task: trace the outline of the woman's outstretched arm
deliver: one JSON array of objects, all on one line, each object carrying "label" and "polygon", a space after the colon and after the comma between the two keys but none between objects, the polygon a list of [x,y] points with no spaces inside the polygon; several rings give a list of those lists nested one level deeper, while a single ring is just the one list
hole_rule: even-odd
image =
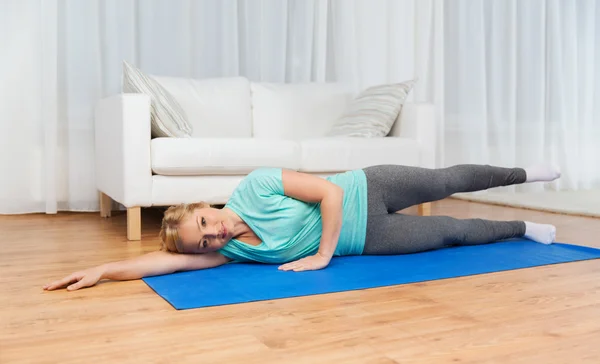
[{"label": "woman's outstretched arm", "polygon": [[76,272],[64,278],[48,284],[43,287],[46,290],[54,290],[67,286],[67,290],[71,291],[95,285],[100,280],[105,279],[121,281],[139,279],[145,277],[172,273],[178,271],[205,269],[220,266],[230,261],[230,259],[217,252],[202,254],[181,254],[162,251],[157,251],[134,258],[122,261],[113,262]]}]

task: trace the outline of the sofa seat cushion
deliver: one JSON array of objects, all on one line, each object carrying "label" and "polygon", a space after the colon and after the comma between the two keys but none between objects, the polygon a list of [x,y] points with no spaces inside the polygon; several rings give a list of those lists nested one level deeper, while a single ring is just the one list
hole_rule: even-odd
[{"label": "sofa seat cushion", "polygon": [[151,156],[153,173],[160,175],[180,176],[203,175],[227,175],[246,174],[257,168],[264,167],[274,167],[298,170],[300,163],[300,146],[297,142],[286,140],[260,139],[249,138],[156,138],[151,141]]},{"label": "sofa seat cushion", "polygon": [[366,138],[344,137],[323,137],[300,141],[301,149],[300,171],[313,173],[334,172],[340,172],[382,164],[399,164],[411,166],[419,166],[419,145],[416,140],[396,137]]}]

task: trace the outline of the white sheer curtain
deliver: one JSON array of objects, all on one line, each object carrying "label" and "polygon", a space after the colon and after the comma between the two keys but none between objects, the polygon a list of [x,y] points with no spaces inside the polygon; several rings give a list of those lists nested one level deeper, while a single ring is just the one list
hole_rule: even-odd
[{"label": "white sheer curtain", "polygon": [[151,74],[199,78],[243,75],[254,81],[286,82],[339,81],[354,83],[357,89],[371,84],[409,79],[414,76],[412,50],[414,46],[413,27],[414,0],[365,0],[359,1],[293,0],[5,0],[0,3],[0,82],[2,86],[0,98],[0,213],[55,212],[63,210],[98,210],[98,202],[93,165],[93,108],[98,99],[119,92],[122,60],[128,60]]},{"label": "white sheer curtain", "polygon": [[505,191],[533,191],[545,189],[587,189],[600,187],[600,87],[600,4],[594,0],[559,0],[497,1],[446,0],[444,4],[444,109],[445,145],[443,149],[443,164],[468,163],[487,163],[506,166],[524,166],[542,161],[557,164],[563,170],[563,177],[556,183],[545,185],[524,185],[517,188],[506,188]]},{"label": "white sheer curtain", "polygon": [[14,0],[0,1],[0,175],[0,213],[53,212],[64,210],[98,210],[93,168],[93,108],[98,99],[119,92],[122,59],[128,60],[151,74],[199,78],[243,75],[254,81],[288,82],[329,81],[351,82],[358,90],[377,83],[401,81],[418,75],[419,79],[411,99],[436,103],[438,130],[438,166],[469,162],[508,165],[524,165],[542,160],[559,163],[565,173],[559,188],[591,188],[600,184],[599,136],[600,110],[600,6],[593,0],[561,1],[547,0],[515,1],[449,0]]}]

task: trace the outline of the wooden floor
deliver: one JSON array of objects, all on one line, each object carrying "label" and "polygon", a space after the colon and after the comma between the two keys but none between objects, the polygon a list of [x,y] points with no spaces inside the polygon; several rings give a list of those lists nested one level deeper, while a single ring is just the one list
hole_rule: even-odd
[{"label": "wooden floor", "polygon": [[[384,288],[183,311],[176,311],[141,281],[103,283],[93,288],[73,292],[41,290],[43,284],[77,270],[109,261],[131,257],[156,249],[160,210],[144,210],[143,215],[143,242],[126,242],[125,214],[115,213],[111,219],[101,219],[97,213],[64,213],[53,215],[0,216],[1,245],[0,254],[0,363],[203,363],[207,362],[246,363],[456,363],[600,363],[600,260],[566,264]],[[464,202],[451,199],[434,204],[432,213],[462,217],[478,217],[502,220],[521,219],[555,224],[558,229],[557,239],[563,242],[600,247],[600,219],[566,216]]]}]

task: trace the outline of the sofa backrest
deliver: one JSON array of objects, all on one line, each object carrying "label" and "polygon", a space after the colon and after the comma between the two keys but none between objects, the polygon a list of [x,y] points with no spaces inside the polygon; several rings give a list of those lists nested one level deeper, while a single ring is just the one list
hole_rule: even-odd
[{"label": "sofa backrest", "polygon": [[250,82],[246,77],[228,77],[204,79],[152,76],[171,93],[181,106],[193,128],[192,137],[247,137],[289,139],[294,140],[323,136],[330,130],[337,118],[341,116],[355,95],[349,86],[339,83],[280,83]]},{"label": "sofa backrest", "polygon": [[252,137],[252,122],[250,92],[250,83],[245,77],[230,77],[206,79],[199,79],[152,76],[171,93],[181,106],[193,128],[192,137]]},{"label": "sofa backrest", "polygon": [[252,135],[257,138],[278,138],[295,140],[307,138],[324,136],[330,129],[335,121],[344,111],[355,95],[349,87],[343,84],[331,83],[300,83],[294,84],[272,83],[251,83],[252,115]]}]

